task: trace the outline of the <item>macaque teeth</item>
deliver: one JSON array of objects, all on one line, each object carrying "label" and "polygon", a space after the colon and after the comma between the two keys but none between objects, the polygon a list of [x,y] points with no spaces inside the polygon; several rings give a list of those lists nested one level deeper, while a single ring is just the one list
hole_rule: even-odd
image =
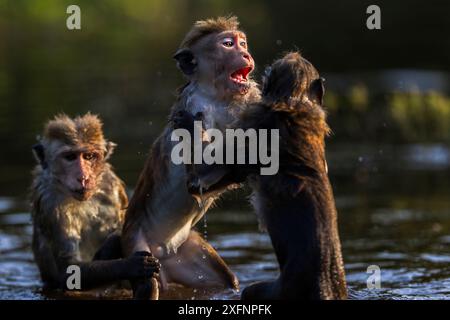
[{"label": "macaque teeth", "polygon": [[240,84],[247,83],[248,81],[247,76],[251,70],[250,66],[245,68],[243,68],[236,71],[231,74],[231,79],[235,82]]},{"label": "macaque teeth", "polygon": [[248,80],[244,78],[242,74],[238,73],[239,74],[233,74],[231,77],[231,78],[234,82],[241,83],[246,83]]}]

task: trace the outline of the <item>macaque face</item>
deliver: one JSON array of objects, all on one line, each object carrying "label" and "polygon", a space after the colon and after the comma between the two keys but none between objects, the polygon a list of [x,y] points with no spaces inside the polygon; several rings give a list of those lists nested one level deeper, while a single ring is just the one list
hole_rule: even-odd
[{"label": "macaque face", "polygon": [[96,191],[98,182],[104,165],[103,153],[98,150],[90,148],[76,148],[65,145],[57,155],[54,161],[55,164],[53,170],[54,175],[65,193],[80,201],[88,200]]},{"label": "macaque face", "polygon": [[197,57],[198,63],[197,78],[200,83],[207,85],[213,84],[219,96],[222,94],[228,96],[245,95],[250,87],[249,76],[254,69],[254,60],[249,52],[246,37],[244,33],[237,31],[226,31],[216,34],[210,35],[201,40],[194,50],[194,56]]}]

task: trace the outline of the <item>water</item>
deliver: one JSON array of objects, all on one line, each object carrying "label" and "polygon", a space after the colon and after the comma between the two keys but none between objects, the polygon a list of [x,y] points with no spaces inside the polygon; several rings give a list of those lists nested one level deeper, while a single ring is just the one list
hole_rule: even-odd
[{"label": "water", "polygon": [[[414,145],[402,147],[379,146],[375,147],[357,146],[330,148],[328,153],[329,167],[339,214],[339,224],[349,291],[350,299],[450,299],[450,179],[449,148],[441,145],[429,146]],[[255,281],[271,279],[277,276],[277,265],[268,236],[258,231],[256,217],[242,195],[232,193],[215,208],[208,212],[208,239],[237,275],[243,288]],[[44,294],[40,289],[39,275],[30,250],[31,230],[30,219],[25,199],[0,197],[0,299],[38,299],[59,298],[63,296]],[[205,292],[201,290],[177,289],[169,292],[162,298],[205,299],[237,299],[240,292]],[[366,280],[371,275],[366,272],[369,265],[378,265],[381,269],[381,289],[367,289]],[[127,297],[127,294],[104,292],[89,298]],[[199,222],[198,231],[204,232],[204,225]]]}]

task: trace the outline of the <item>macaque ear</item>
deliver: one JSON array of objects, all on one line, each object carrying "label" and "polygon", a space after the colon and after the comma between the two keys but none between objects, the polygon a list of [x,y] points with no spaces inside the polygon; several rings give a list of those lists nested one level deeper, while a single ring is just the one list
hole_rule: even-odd
[{"label": "macaque ear", "polygon": [[191,50],[185,48],[177,51],[173,57],[177,62],[177,66],[185,75],[189,76],[194,74],[196,70],[197,64],[196,60]]},{"label": "macaque ear", "polygon": [[32,151],[34,156],[37,161],[42,167],[43,169],[47,168],[47,164],[45,158],[44,146],[40,143],[38,143],[32,146]]},{"label": "macaque ear", "polygon": [[321,77],[321,78],[316,79],[311,83],[309,91],[309,96],[312,101],[320,105],[323,105],[323,98],[325,91],[325,89],[324,85],[325,79]]},{"label": "macaque ear", "polygon": [[107,160],[108,160],[111,155],[112,155],[117,145],[117,144],[110,141],[109,140],[106,144],[106,151],[104,159]]}]

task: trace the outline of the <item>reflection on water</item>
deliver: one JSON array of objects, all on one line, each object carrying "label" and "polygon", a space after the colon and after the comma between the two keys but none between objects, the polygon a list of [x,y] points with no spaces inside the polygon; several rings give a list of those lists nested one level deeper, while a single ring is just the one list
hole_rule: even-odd
[{"label": "reflection on water", "polygon": [[[380,154],[380,148],[357,148],[330,150],[329,158],[331,177],[335,192],[339,215],[340,231],[350,296],[353,299],[450,299],[450,184],[449,149],[442,146],[426,146],[414,145],[403,149],[383,147]],[[208,213],[208,239],[237,274],[243,288],[252,282],[274,278],[277,274],[277,265],[268,236],[258,231],[256,219],[250,208],[243,203],[243,197],[232,195]],[[41,293],[38,271],[34,263],[30,248],[31,227],[25,199],[0,198],[0,299],[36,299],[59,298]],[[170,291],[166,297],[189,299],[237,299],[240,293],[231,291],[216,293],[177,289]],[[366,281],[369,275],[366,271],[371,264],[381,267],[381,289],[367,289]],[[106,292],[99,296],[89,296],[102,298],[109,297],[121,298],[128,296]],[[197,228],[202,234],[204,226],[201,222]]]}]

